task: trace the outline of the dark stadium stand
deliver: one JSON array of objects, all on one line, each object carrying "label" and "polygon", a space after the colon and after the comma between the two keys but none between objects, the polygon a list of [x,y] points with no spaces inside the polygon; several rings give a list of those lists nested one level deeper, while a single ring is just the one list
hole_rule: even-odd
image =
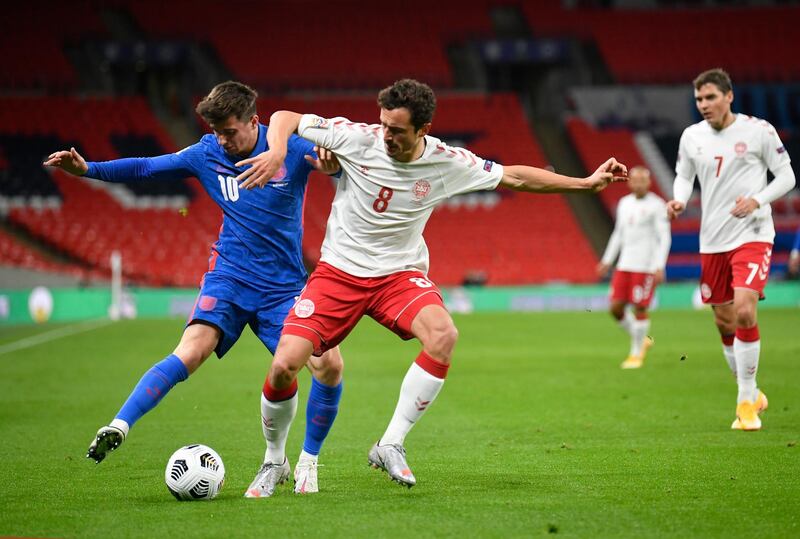
[{"label": "dark stadium stand", "polygon": [[[789,5],[779,7],[606,9],[603,2],[576,2],[573,9],[561,1],[478,0],[471,2],[410,0],[402,7],[415,18],[400,30],[387,21],[387,7],[348,0],[276,0],[257,4],[177,1],[81,0],[67,4],[48,2],[9,6],[5,15],[16,23],[0,32],[0,51],[5,59],[0,77],[0,205],[6,223],[42,246],[64,254],[77,265],[52,263],[4,235],[2,264],[25,264],[88,276],[107,275],[110,251],[122,250],[126,280],[138,284],[196,286],[220,224],[220,212],[193,181],[111,186],[79,180],[38,166],[49,152],[73,145],[90,160],[161,154],[178,148],[164,126],[183,109],[175,104],[175,95],[197,95],[208,88],[190,87],[182,73],[169,80],[169,69],[136,64],[137,50],[141,44],[178,43],[187,58],[202,48],[225,74],[253,85],[263,94],[258,107],[264,122],[279,107],[372,123],[377,120],[376,90],[402,76],[416,77],[436,87],[439,101],[432,134],[499,163],[549,164],[525,117],[530,117],[515,94],[459,91],[455,45],[473,52],[469,44],[505,38],[496,7],[521,15],[533,38],[548,37],[595,48],[600,58],[592,68],[617,84],[651,83],[685,85],[712,62],[730,70],[738,91],[735,107],[766,118],[777,127],[791,155],[800,155],[800,59],[790,51],[800,48],[800,9]],[[496,285],[558,281],[593,282],[597,256],[563,196],[527,196],[502,189],[496,193],[460,198],[436,210],[425,233],[432,259],[431,277],[444,286],[461,284],[474,272]],[[589,171],[611,154],[630,165],[645,163],[627,128],[599,129],[576,116],[566,121],[567,135],[584,168]],[[315,173],[310,183],[305,214],[304,254],[309,264],[316,264],[334,189],[330,179]],[[669,273],[693,278],[698,266],[697,244],[699,197],[692,198],[693,214],[673,223],[675,238]],[[778,233],[775,262],[780,267],[791,235],[800,223],[800,188],[773,205]],[[679,133],[658,133],[655,140],[668,165],[673,166]],[[598,197],[611,216],[628,187],[614,184]],[[127,63],[109,66],[101,44],[125,47]],[[158,106],[153,101],[154,87],[184,86]],[[585,61],[559,57],[589,80]],[[119,77],[136,83],[119,86],[139,96],[112,95]],[[520,68],[544,77],[550,73],[539,64]],[[199,120],[185,131],[208,129]],[[248,15],[245,32],[239,11]]]},{"label": "dark stadium stand", "polygon": [[[328,91],[342,89],[383,87],[398,78],[398,73],[423,80],[436,87],[451,87],[453,82],[452,70],[447,59],[447,45],[470,37],[489,36],[492,32],[488,0],[471,1],[468,7],[452,1],[431,3],[418,0],[404,2],[403,9],[413,14],[413,24],[404,25],[400,37],[384,6],[348,1],[333,2],[314,0],[301,2],[281,1],[263,3],[260,10],[247,9],[247,24],[253,31],[242,32],[242,18],[234,16],[219,16],[220,3],[205,0],[198,2],[131,2],[128,7],[138,23],[151,38],[199,40],[210,43],[235,77],[260,88],[282,91],[293,89],[318,89]],[[326,61],[326,53],[334,45],[337,51],[335,62]]]}]

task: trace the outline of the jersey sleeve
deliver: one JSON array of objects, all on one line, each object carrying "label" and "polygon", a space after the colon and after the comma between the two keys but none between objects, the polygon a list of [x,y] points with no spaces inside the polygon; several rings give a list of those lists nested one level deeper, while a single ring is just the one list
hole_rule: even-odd
[{"label": "jersey sleeve", "polygon": [[687,148],[689,143],[687,133],[685,130],[680,139],[675,169],[677,176],[682,177],[690,181],[694,180],[696,173],[693,161],[692,161]]},{"label": "jersey sleeve", "polygon": [[343,117],[325,118],[311,114],[304,114],[301,118],[297,133],[306,140],[335,152],[340,153],[348,147],[360,144],[370,144],[374,138],[367,124],[356,124]]},{"label": "jersey sleeve", "polygon": [[763,153],[762,157],[765,163],[773,173],[790,162],[790,158],[786,149],[775,129],[772,125],[768,124],[762,135],[762,149]]},{"label": "jersey sleeve", "polygon": [[503,176],[503,166],[490,160],[486,160],[463,148],[453,147],[440,143],[435,147],[434,154],[440,154],[447,159],[448,167],[442,175],[446,192],[450,197],[475,191],[496,189]]},{"label": "jersey sleeve", "polygon": [[187,158],[182,152],[153,157],[141,158],[126,158],[103,162],[87,162],[88,170],[84,176],[104,181],[122,183],[152,180],[178,180],[195,175],[197,168],[193,166],[192,160]]}]

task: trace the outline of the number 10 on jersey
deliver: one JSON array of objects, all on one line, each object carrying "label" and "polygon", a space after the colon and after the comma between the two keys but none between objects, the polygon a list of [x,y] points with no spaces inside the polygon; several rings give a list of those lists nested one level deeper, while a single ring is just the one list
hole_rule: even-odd
[{"label": "number 10 on jersey", "polygon": [[239,199],[239,195],[238,184],[233,176],[222,177],[222,175],[218,175],[218,179],[224,200],[234,202]]}]

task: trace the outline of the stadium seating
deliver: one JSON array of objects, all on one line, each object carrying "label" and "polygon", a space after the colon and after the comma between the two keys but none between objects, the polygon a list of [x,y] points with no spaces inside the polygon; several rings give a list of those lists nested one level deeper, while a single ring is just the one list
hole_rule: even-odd
[{"label": "stadium seating", "polygon": [[795,7],[748,7],[729,9],[660,9],[655,11],[636,9],[564,9],[558,0],[522,3],[527,20],[537,36],[571,36],[594,41],[617,83],[671,83],[691,81],[698,73],[714,65],[725,66],[737,82],[799,80],[800,76],[800,59],[785,52],[800,49],[800,35],[795,30],[800,24],[800,11]]},{"label": "stadium seating", "polygon": [[0,265],[15,267],[36,271],[67,274],[82,280],[93,278],[103,278],[102,273],[87,266],[57,262],[24,244],[7,232],[0,230]]},{"label": "stadium seating", "polygon": [[[599,130],[577,117],[572,117],[567,122],[567,129],[579,155],[586,169],[592,171],[609,156],[613,156],[630,167],[637,165],[646,165],[645,161],[639,152],[635,145],[632,132],[625,128],[620,128]],[[617,183],[611,185],[600,193],[600,198],[610,215],[614,217],[619,199],[631,192],[625,183]],[[652,191],[663,198],[667,199],[659,186],[657,179],[654,175],[651,187]]]},{"label": "stadium seating", "polygon": [[3,65],[0,71],[0,88],[7,90],[73,90],[78,85],[77,73],[65,54],[65,47],[76,43],[84,36],[104,36],[106,32],[98,13],[89,3],[77,1],[67,3],[37,2],[9,3],[2,8],[4,21],[13,21],[13,24],[4,24],[0,37],[0,55],[3,59]]},{"label": "stadium seating", "polygon": [[283,91],[295,89],[321,89],[328,90],[383,87],[398,78],[398,73],[423,80],[436,87],[452,86],[453,78],[446,54],[449,43],[471,37],[491,35],[491,21],[488,10],[489,0],[470,1],[469,9],[454,1],[430,3],[419,0],[404,2],[402,9],[413,16],[401,26],[386,6],[361,2],[310,0],[302,2],[280,1],[261,3],[258,10],[246,3],[235,4],[230,7],[240,13],[220,13],[221,4],[207,0],[196,2],[131,2],[128,7],[138,23],[150,37],[168,39],[200,39],[211,45],[235,77],[259,88]]}]

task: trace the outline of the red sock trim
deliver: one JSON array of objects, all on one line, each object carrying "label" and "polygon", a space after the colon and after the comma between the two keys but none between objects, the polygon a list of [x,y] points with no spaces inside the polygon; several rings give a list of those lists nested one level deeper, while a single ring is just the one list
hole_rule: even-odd
[{"label": "red sock trim", "polygon": [[649,318],[648,314],[646,311],[642,313],[635,313],[634,315],[636,320],[645,320]]},{"label": "red sock trim", "polygon": [[736,337],[736,334],[730,334],[726,335],[721,335],[721,338],[723,345],[728,346],[732,346],[734,342],[734,338]]},{"label": "red sock trim", "polygon": [[736,338],[743,342],[754,342],[759,340],[760,336],[758,326],[757,324],[750,328],[736,328]]},{"label": "red sock trim", "polygon": [[450,365],[441,362],[435,359],[422,350],[415,361],[417,365],[430,374],[438,378],[442,379],[446,378]]},{"label": "red sock trim", "polygon": [[278,402],[287,400],[293,397],[297,393],[298,385],[296,378],[287,388],[278,390],[271,387],[267,378],[265,381],[263,388],[263,394],[269,401]]}]

